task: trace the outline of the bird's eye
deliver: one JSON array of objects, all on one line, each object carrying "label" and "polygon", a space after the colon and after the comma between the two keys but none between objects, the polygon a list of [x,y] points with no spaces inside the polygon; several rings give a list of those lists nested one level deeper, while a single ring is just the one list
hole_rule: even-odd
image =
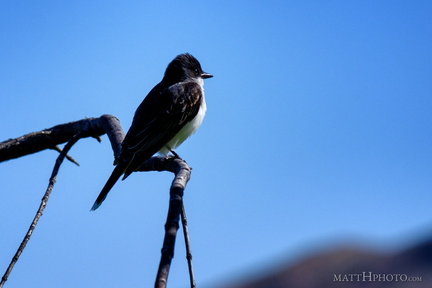
[{"label": "bird's eye", "polygon": [[196,68],[194,71],[197,76],[199,73],[198,69]]}]

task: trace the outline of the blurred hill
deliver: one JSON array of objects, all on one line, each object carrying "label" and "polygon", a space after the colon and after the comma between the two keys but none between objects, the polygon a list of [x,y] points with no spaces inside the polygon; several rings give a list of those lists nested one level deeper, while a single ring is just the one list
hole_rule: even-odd
[{"label": "blurred hill", "polygon": [[231,285],[225,285],[220,288],[285,288],[289,287],[296,288],[337,288],[341,287],[354,288],[360,287],[373,288],[432,288],[432,238],[408,248],[391,253],[380,253],[371,249],[369,250],[362,248],[345,246],[321,252],[285,266],[279,267],[258,278],[250,279]]}]

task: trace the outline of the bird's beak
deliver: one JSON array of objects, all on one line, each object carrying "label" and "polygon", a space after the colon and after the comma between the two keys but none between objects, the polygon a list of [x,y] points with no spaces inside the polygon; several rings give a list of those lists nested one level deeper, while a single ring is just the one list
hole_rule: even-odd
[{"label": "bird's beak", "polygon": [[210,78],[211,78],[214,76],[211,74],[203,72],[201,75],[201,78],[205,79]]}]

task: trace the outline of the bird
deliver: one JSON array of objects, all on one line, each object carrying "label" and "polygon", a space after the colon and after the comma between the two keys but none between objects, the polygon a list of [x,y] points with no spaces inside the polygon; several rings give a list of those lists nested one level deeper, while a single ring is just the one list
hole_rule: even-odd
[{"label": "bird", "polygon": [[138,107],[134,115],[132,123],[122,143],[120,157],[114,162],[115,167],[90,210],[95,211],[102,203],[111,189],[122,175],[124,180],[147,160],[157,153],[167,156],[171,152],[175,157],[179,157],[174,150],[198,129],[202,122],[207,109],[203,90],[204,80],[214,76],[203,71],[199,61],[189,53],[185,53],[176,56],[168,65],[162,79],[147,95]]}]

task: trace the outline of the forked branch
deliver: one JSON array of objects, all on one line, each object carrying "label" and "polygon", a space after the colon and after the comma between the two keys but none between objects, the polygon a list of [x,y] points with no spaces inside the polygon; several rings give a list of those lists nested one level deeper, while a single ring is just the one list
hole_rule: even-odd
[{"label": "forked branch", "polygon": [[[172,259],[174,256],[174,249],[176,237],[179,226],[179,221],[180,215],[186,215],[181,211],[184,210],[183,203],[183,196],[186,185],[190,178],[191,173],[191,169],[186,162],[178,157],[165,158],[157,157],[153,157],[144,163],[137,171],[169,171],[175,174],[175,176],[170,189],[170,199],[167,220],[165,226],[165,235],[163,243],[161,258],[156,279],[155,286],[157,288],[165,288],[167,285],[167,280]],[[195,281],[193,275],[192,265],[189,247],[189,239],[187,234],[185,234],[185,242],[187,250],[187,257],[190,276],[190,281],[191,287],[195,287]],[[182,217],[182,223],[186,226],[185,217]],[[184,232],[187,233],[187,229],[184,225]]]},{"label": "forked branch", "polygon": [[12,259],[6,271],[1,280],[0,284],[0,288],[2,288],[7,280],[14,266],[18,260],[24,249],[29,241],[38,222],[41,217],[49,199],[51,193],[55,184],[58,172],[62,163],[71,147],[80,139],[80,132],[79,134],[74,135],[70,141],[66,144],[64,148],[60,153],[57,159],[52,172],[47,189],[42,199],[41,198],[41,203],[25,236]]},{"label": "forked branch", "polygon": [[[49,181],[49,184],[38,210],[23,240],[6,271],[0,283],[0,288],[5,284],[15,264],[18,260],[30,238],[45,208],[55,182],[60,166],[65,158],[75,162],[67,153],[80,138],[93,137],[100,141],[99,135],[107,134],[113,150],[116,161],[121,153],[121,144],[124,138],[124,133],[117,118],[111,115],[103,115],[98,118],[89,118],[56,126],[37,132],[30,133],[15,139],[10,139],[0,143],[0,162],[16,158],[48,149],[53,149],[60,152]],[[182,198],[186,185],[190,178],[191,169],[186,162],[178,157],[163,158],[159,157],[152,157],[135,171],[169,171],[175,174],[170,190],[170,199],[167,220],[165,226],[165,235],[160,263],[156,280],[155,287],[159,288],[166,287],[169,270],[174,253],[176,234],[179,227],[179,218],[181,214],[184,229],[188,263],[190,274],[191,287],[195,287],[195,282],[193,274],[190,250]],[[57,145],[68,142],[62,151]]]},{"label": "forked branch", "polygon": [[51,149],[58,150],[57,145],[67,142],[80,132],[81,138],[89,137],[93,137],[100,141],[99,136],[107,134],[111,143],[115,158],[119,156],[121,149],[121,143],[124,137],[124,133],[117,118],[111,115],[105,114],[98,118],[90,118],[58,125],[41,131],[30,133],[14,139],[10,139],[0,143],[0,162],[24,156],[47,149]]}]

